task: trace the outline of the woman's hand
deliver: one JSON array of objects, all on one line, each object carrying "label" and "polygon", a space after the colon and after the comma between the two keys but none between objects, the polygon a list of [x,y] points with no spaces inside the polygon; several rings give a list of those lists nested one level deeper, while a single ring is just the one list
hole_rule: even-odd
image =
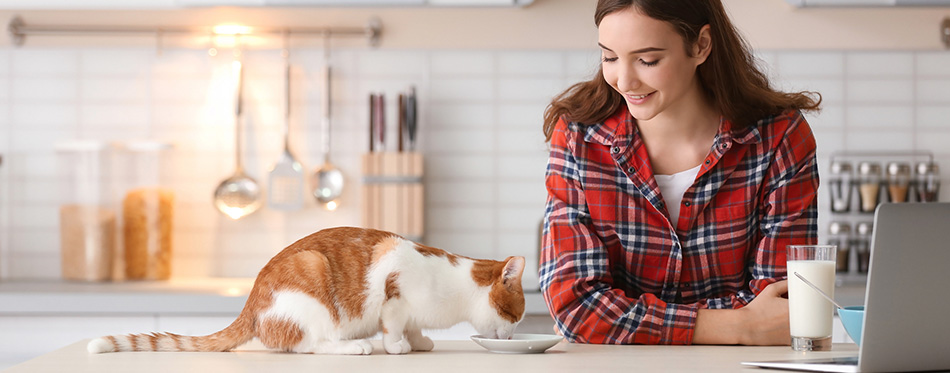
[{"label": "woman's hand", "polygon": [[790,341],[789,318],[789,309],[788,300],[782,296],[787,294],[788,288],[787,279],[769,285],[746,306],[736,311],[743,314],[742,318],[745,322],[744,333],[741,333],[739,343],[745,345],[788,345]]},{"label": "woman's hand", "polygon": [[782,296],[787,293],[787,279],[769,285],[745,307],[738,309],[700,309],[697,317],[693,340],[693,344],[730,344],[753,345],[786,345],[790,343],[788,300]]}]

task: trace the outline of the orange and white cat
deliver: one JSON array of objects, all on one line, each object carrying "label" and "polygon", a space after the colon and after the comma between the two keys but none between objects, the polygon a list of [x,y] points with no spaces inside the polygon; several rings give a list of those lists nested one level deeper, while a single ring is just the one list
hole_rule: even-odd
[{"label": "orange and white cat", "polygon": [[509,339],[524,313],[524,297],[520,281],[525,263],[523,257],[510,257],[503,261],[472,259],[409,241],[389,232],[351,227],[340,227],[319,231],[295,242],[273,257],[260,272],[239,317],[225,329],[207,336],[182,336],[169,333],[110,336],[93,339],[87,346],[89,353],[128,351],[228,351],[256,337],[269,348],[292,352],[331,354],[371,354],[373,345],[366,339],[381,331],[386,352],[393,354],[432,350],[434,342],[421,334],[421,329],[446,328],[467,320],[482,336]]}]

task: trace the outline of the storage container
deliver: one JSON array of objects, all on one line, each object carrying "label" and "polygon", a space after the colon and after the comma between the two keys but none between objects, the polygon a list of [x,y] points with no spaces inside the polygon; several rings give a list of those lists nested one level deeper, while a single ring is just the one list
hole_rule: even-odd
[{"label": "storage container", "polygon": [[113,261],[117,247],[118,227],[116,208],[116,202],[113,196],[113,148],[105,142],[91,141],[70,141],[56,145],[60,173],[66,182],[59,211],[62,277],[67,280],[84,281],[107,281],[112,279]]},{"label": "storage container", "polygon": [[165,167],[172,148],[171,144],[152,141],[133,141],[120,144],[120,164],[122,168],[120,183],[122,190],[122,206],[121,211],[124,278],[130,280],[168,280],[172,271],[174,198],[175,194],[164,181]]}]

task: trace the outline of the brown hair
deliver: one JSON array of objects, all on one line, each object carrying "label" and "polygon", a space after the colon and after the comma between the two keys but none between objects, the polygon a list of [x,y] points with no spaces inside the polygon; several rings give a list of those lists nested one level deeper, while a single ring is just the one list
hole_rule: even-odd
[{"label": "brown hair", "polygon": [[[818,110],[822,97],[816,92],[783,93],[770,88],[767,76],[759,69],[747,43],[741,37],[729,19],[720,0],[599,0],[595,11],[594,20],[597,27],[606,15],[632,7],[649,17],[670,23],[683,39],[687,53],[691,53],[689,46],[696,42],[701,28],[708,24],[712,41],[712,49],[706,61],[697,68],[697,74],[705,95],[726,118],[741,127],[749,126],[761,119],[788,109],[807,110]],[[573,122],[586,124],[601,123],[615,113],[623,102],[623,98],[603,78],[602,67],[592,80],[577,83],[555,97],[545,111],[543,129],[546,140],[550,141],[556,123],[562,116]]]}]

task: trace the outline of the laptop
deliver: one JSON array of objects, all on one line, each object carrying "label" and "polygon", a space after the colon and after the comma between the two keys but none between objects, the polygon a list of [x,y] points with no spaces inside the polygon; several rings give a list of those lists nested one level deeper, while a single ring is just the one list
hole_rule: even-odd
[{"label": "laptop", "polygon": [[876,372],[950,370],[950,203],[886,203],[879,206],[875,212],[871,254],[865,302],[866,309],[862,338],[857,356],[829,359],[806,358],[782,361],[743,362],[742,365],[789,370],[830,372]]}]

